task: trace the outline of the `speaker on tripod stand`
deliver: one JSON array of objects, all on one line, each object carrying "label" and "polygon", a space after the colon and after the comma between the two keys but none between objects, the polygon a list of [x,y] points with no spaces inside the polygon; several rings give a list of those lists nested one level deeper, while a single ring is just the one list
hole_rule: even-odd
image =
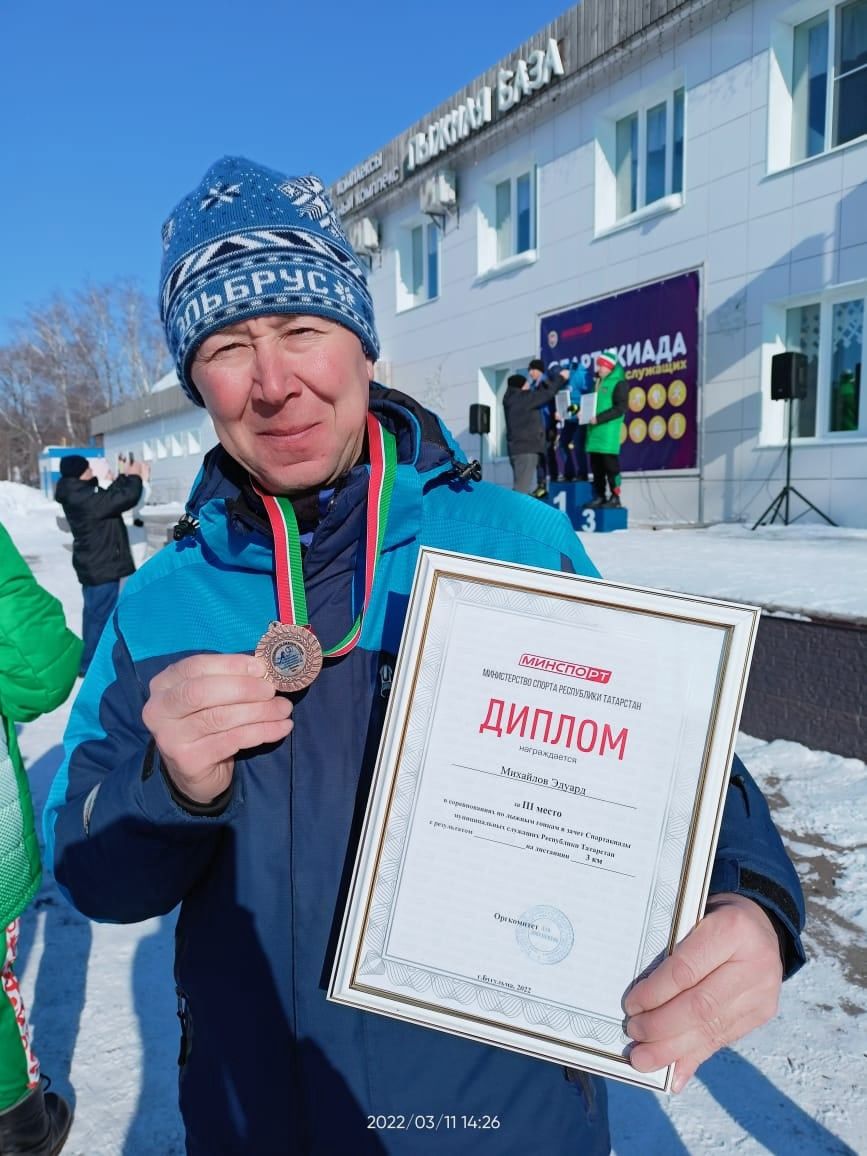
[{"label": "speaker on tripod stand", "polygon": [[491,411],[489,406],[475,402],[469,406],[469,433],[479,435],[479,465],[483,467],[483,454],[484,436],[490,433],[490,421]]},{"label": "speaker on tripod stand", "polygon": [[771,362],[771,400],[784,400],[787,404],[786,481],[782,489],[752,527],[753,531],[763,523],[772,524],[780,517],[784,525],[790,524],[790,495],[794,495],[831,525],[837,525],[790,483],[791,473],[792,429],[792,404],[794,400],[804,400],[807,396],[807,357],[801,352],[788,351],[773,356]]}]

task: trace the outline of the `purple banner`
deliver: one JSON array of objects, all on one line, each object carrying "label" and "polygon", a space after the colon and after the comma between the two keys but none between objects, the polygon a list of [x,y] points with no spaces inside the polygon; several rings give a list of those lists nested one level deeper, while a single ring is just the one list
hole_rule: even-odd
[{"label": "purple banner", "polygon": [[545,363],[577,357],[590,374],[594,353],[616,347],[629,385],[629,406],[621,437],[621,467],[623,471],[648,471],[696,468],[697,462],[698,318],[699,298],[699,273],[693,271],[549,315],[541,319],[541,355]]}]

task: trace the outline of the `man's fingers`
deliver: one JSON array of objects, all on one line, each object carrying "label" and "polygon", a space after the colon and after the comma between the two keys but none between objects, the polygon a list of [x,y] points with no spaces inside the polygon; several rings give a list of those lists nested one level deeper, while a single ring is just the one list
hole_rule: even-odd
[{"label": "man's fingers", "polygon": [[639,1072],[655,1071],[676,1063],[676,1073],[673,1085],[674,1091],[680,1091],[699,1066],[719,1050],[735,1042],[767,1021],[768,1017],[762,1008],[751,1006],[725,1022],[707,1023],[675,1036],[646,1043],[636,1043],[629,1055],[630,1064]]},{"label": "man's fingers", "polygon": [[240,750],[251,749],[261,745],[279,741],[289,734],[294,724],[291,718],[249,723],[208,736],[188,745],[174,757],[176,761],[184,760],[184,778],[191,779],[196,778],[196,766],[204,771],[234,758]]},{"label": "man's fingers", "polygon": [[162,750],[171,758],[182,757],[183,752],[190,749],[197,743],[211,736],[231,731],[240,726],[283,721],[292,715],[292,704],[290,700],[276,695],[262,702],[247,702],[224,704],[168,720],[164,718],[157,737]]},{"label": "man's fingers", "polygon": [[281,696],[275,695],[266,701],[233,703],[206,708],[188,716],[188,725],[201,737],[232,730],[241,726],[282,721],[288,719],[292,713],[292,701]]},{"label": "man's fingers", "polygon": [[274,699],[276,692],[274,685],[266,680],[247,675],[222,673],[200,676],[194,679],[180,682],[164,690],[155,690],[152,685],[152,692],[144,711],[146,726],[149,720],[180,720],[204,711],[236,704],[260,703]]},{"label": "man's fingers", "polygon": [[730,945],[714,931],[712,921],[703,920],[697,926],[649,976],[637,983],[624,999],[624,1009],[630,1017],[663,1005],[685,991],[695,986],[728,959],[731,953]]},{"label": "man's fingers", "polygon": [[636,984],[624,999],[624,1009],[629,1017],[660,1007],[691,987],[697,986],[706,977],[728,962],[750,965],[747,988],[766,987],[778,991],[783,973],[776,936],[768,916],[758,904],[744,896],[725,894],[714,896],[703,919],[650,976]]},{"label": "man's fingers", "polygon": [[629,1017],[626,1028],[628,1035],[637,1042],[676,1037],[692,1030],[698,1024],[710,1035],[723,1034],[726,1023],[739,1016],[745,1004],[755,1000],[754,979],[748,964],[728,963],[707,977],[699,984],[682,992],[661,1006]]},{"label": "man's fingers", "polygon": [[211,653],[190,656],[168,666],[153,678],[150,685],[151,693],[167,691],[181,683],[207,676],[234,675],[265,679],[266,668],[262,660],[253,655],[245,654],[223,654]]}]

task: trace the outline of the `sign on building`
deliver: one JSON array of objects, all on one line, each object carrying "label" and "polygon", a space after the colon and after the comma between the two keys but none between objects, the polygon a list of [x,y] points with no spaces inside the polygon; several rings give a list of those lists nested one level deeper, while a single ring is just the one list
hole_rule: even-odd
[{"label": "sign on building", "polygon": [[699,277],[697,270],[547,315],[541,319],[541,356],[546,361],[578,358],[585,371],[591,374],[594,354],[605,349],[616,348],[629,385],[629,406],[623,426],[621,445],[621,464],[623,471],[649,471],[691,469],[697,467],[699,337],[698,333]]}]

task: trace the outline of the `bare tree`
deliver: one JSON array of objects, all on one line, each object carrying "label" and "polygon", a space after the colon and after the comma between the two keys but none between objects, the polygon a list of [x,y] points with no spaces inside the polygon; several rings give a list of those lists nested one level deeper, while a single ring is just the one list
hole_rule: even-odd
[{"label": "bare tree", "polygon": [[11,325],[12,340],[0,349],[0,434],[3,438],[0,469],[7,474],[17,465],[25,476],[34,477],[37,454],[46,443],[87,444],[90,439],[90,422],[94,416],[130,398],[143,395],[169,368],[169,358],[154,305],[132,281],[121,280],[103,285],[88,284],[73,294],[56,294],[42,306],[29,309],[23,317]]}]

